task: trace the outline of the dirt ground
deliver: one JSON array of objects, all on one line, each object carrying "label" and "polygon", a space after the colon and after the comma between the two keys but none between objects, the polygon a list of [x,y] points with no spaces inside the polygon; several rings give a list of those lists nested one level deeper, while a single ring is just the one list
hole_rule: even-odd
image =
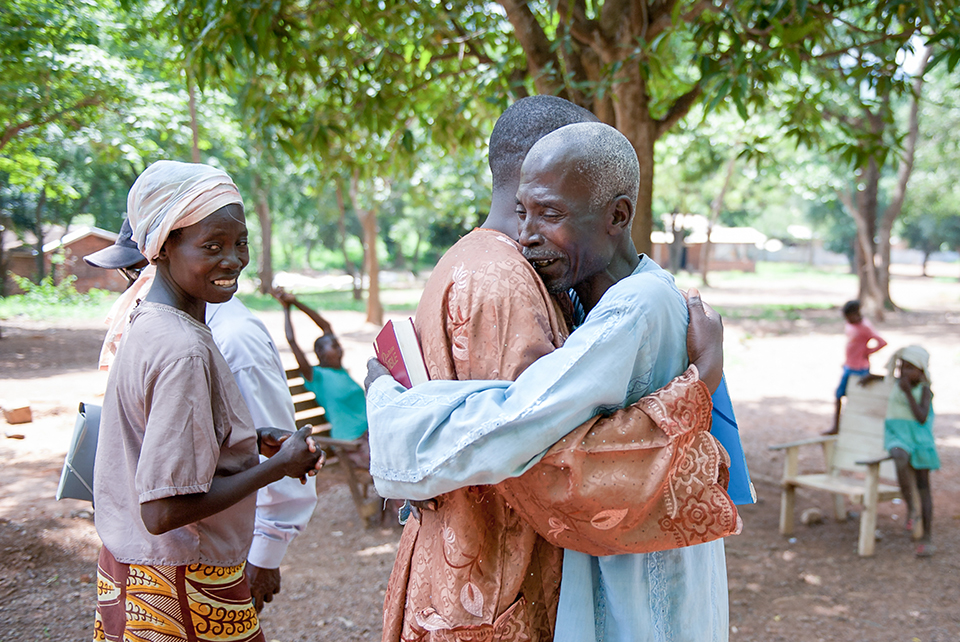
[{"label": "dirt ground", "polygon": [[[904,505],[888,503],[881,508],[876,556],[862,559],[856,555],[857,519],[801,526],[790,540],[778,534],[780,454],[766,449],[769,445],[816,435],[829,425],[844,343],[839,305],[852,296],[850,281],[810,289],[801,283],[760,282],[703,289],[704,299],[725,309],[726,372],[759,502],[743,508],[744,533],[726,540],[732,642],[792,641],[957,642],[960,636],[960,388],[960,283],[901,275],[893,283],[894,299],[908,309],[876,325],[892,346],[874,357],[874,370],[879,372],[892,348],[919,342],[930,350],[937,438],[943,469],[933,475],[936,556],[918,560],[903,529]],[[0,642],[44,640],[90,640],[92,632],[96,561],[99,545],[88,503],[53,499],[79,400],[99,402],[106,378],[94,368],[104,329],[97,321],[44,323],[4,319],[0,353],[0,405],[28,401],[33,409],[33,423],[10,426],[0,419],[0,627]],[[332,471],[320,474],[320,501],[307,531],[292,544],[282,566],[283,589],[261,618],[267,639],[284,642],[379,640],[382,600],[400,532],[396,527],[361,529],[346,487]],[[361,381],[375,330],[357,313],[333,312],[329,315],[346,348],[347,368]],[[769,304],[829,303],[835,308],[769,315],[757,306]],[[829,516],[830,497],[801,491],[797,511],[816,506]],[[260,315],[282,343],[282,316],[279,312]],[[818,466],[818,450],[810,449],[800,467],[811,470]],[[298,324],[298,336],[313,337],[311,327]]]}]

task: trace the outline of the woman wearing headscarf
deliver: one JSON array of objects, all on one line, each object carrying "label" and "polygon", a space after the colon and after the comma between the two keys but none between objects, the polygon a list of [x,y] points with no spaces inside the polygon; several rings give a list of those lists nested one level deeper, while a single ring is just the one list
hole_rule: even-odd
[{"label": "woman wearing headscarf", "polygon": [[151,263],[154,280],[123,331],[109,375],[102,413],[94,482],[97,530],[103,542],[98,569],[98,597],[95,640],[152,639],[199,641],[260,641],[264,639],[244,575],[244,562],[253,534],[256,490],[285,476],[304,478],[322,466],[321,454],[304,428],[285,442],[275,456],[259,464],[256,432],[233,376],[204,322],[206,304],[227,302],[237,289],[237,278],[249,260],[242,198],[226,173],[207,165],[160,161],[148,167],[132,186],[128,199],[128,216],[139,250]]},{"label": "woman wearing headscarf", "polygon": [[915,512],[913,492],[914,482],[919,493],[923,533],[916,546],[916,555],[929,556],[934,552],[931,529],[933,508],[929,479],[929,472],[940,468],[940,461],[935,446],[933,431],[934,416],[929,373],[929,354],[920,346],[912,345],[895,351],[888,364],[888,378],[894,378],[896,382],[889,397],[886,417],[884,446],[895,461],[901,492],[907,505],[908,518],[906,528],[912,532],[914,522],[918,517]]}]

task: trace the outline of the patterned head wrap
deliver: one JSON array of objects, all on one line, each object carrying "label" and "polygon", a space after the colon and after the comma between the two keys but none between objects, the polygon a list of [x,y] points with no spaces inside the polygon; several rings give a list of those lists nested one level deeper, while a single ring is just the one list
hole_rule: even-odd
[{"label": "patterned head wrap", "polygon": [[136,180],[128,196],[128,217],[138,249],[151,263],[113,305],[106,320],[109,328],[101,349],[100,370],[108,370],[114,359],[123,332],[128,324],[131,311],[148,292],[156,273],[155,262],[160,250],[171,231],[196,224],[222,207],[231,204],[244,204],[235,184],[225,172],[207,165],[161,160],[150,165]]},{"label": "patterned head wrap", "polygon": [[911,345],[898,349],[891,357],[887,364],[888,378],[893,377],[898,358],[908,362],[923,371],[927,382],[930,382],[929,365],[929,354],[925,349],[918,345]]},{"label": "patterned head wrap", "polygon": [[127,208],[134,239],[140,251],[151,263],[155,263],[160,250],[171,231],[195,224],[222,207],[231,204],[243,205],[239,190],[227,174],[221,170],[208,165],[162,160],[150,165],[138,178],[129,192]]}]

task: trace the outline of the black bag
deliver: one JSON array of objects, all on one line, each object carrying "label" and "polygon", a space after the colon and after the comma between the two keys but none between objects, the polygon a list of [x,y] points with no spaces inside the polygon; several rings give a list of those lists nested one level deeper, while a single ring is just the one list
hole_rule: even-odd
[{"label": "black bag", "polygon": [[70,498],[93,502],[93,472],[96,453],[101,410],[101,406],[81,402],[70,447],[67,453],[55,499]]}]

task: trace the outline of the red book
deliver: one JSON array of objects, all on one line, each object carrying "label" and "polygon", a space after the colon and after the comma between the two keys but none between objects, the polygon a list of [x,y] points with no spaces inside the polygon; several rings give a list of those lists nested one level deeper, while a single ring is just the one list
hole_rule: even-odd
[{"label": "red book", "polygon": [[417,384],[429,381],[429,377],[420,345],[412,319],[408,318],[396,322],[388,321],[375,339],[374,346],[377,358],[389,371],[396,380],[408,389]]}]

